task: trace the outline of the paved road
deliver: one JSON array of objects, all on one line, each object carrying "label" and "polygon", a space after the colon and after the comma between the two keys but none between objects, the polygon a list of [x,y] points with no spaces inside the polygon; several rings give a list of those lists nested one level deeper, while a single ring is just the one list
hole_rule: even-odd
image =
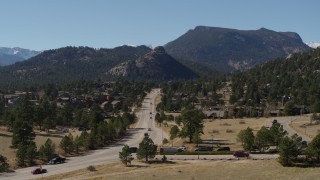
[{"label": "paved road", "polygon": [[283,120],[278,120],[279,123],[283,125],[284,130],[286,130],[287,131],[289,136],[292,136],[293,134],[297,134],[301,137],[302,137],[303,140],[309,142],[311,141],[311,138],[306,135],[296,131],[290,127],[291,122],[297,119],[298,118],[300,117],[296,116],[290,116]]},{"label": "paved road", "polygon": [[[162,133],[161,129],[157,128],[154,121],[155,111],[155,99],[160,93],[160,89],[153,89],[146,97],[143,103],[140,111],[136,114],[138,118],[135,128],[129,129],[128,132],[128,136],[123,139],[116,144],[99,150],[91,151],[87,154],[83,156],[78,157],[74,157],[68,158],[67,162],[63,164],[55,165],[43,165],[43,168],[47,169],[48,173],[43,174],[43,178],[44,177],[67,172],[87,167],[91,165],[96,165],[110,163],[119,161],[118,155],[122,148],[124,144],[128,144],[130,146],[134,146],[138,147],[144,136],[144,133],[148,132],[148,133],[153,140],[155,144],[160,144],[162,141],[162,137],[167,139],[168,135],[164,132]],[[18,169],[15,173],[5,173],[0,175],[0,179],[32,179],[41,177],[41,175],[32,175],[30,171],[36,167],[31,167],[27,168]],[[151,131],[148,131],[148,128],[151,128]]]}]

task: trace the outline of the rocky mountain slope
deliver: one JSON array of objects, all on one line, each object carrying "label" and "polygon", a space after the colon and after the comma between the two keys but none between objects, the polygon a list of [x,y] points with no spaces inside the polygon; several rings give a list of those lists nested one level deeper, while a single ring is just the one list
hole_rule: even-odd
[{"label": "rocky mountain slope", "polygon": [[286,57],[292,54],[307,51],[311,49],[307,45],[303,43],[300,37],[297,33],[289,32],[277,32],[263,28],[256,30],[241,30],[222,28],[199,26],[194,29],[190,30],[175,40],[168,43],[164,46],[167,52],[175,58],[184,60],[200,62],[219,70],[224,71],[244,70],[278,57]]},{"label": "rocky mountain slope", "polygon": [[163,47],[156,47],[154,50],[144,55],[133,61],[127,61],[118,65],[111,69],[106,74],[111,75],[114,77],[122,77],[130,79],[143,80],[157,80],[159,81],[164,80],[187,79],[194,78],[198,77],[198,75],[177,61],[169,55],[168,55]]}]

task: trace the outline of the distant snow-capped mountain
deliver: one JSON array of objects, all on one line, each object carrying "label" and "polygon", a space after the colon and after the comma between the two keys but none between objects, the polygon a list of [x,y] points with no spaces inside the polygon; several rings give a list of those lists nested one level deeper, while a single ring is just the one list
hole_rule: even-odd
[{"label": "distant snow-capped mountain", "polygon": [[41,51],[37,51],[16,47],[12,48],[4,47],[0,47],[0,66],[3,66],[13,64],[16,62],[25,60],[35,56],[39,54],[40,52]]},{"label": "distant snow-capped mountain", "polygon": [[309,47],[313,48],[317,48],[320,47],[320,43],[314,42],[308,42],[310,43],[306,43]]}]

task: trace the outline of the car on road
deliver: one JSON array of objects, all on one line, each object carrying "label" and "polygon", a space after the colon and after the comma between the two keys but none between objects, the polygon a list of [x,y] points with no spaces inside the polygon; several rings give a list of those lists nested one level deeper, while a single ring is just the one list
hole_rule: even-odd
[{"label": "car on road", "polygon": [[221,147],[216,150],[218,151],[230,151],[230,147]]},{"label": "car on road", "polygon": [[159,152],[160,150],[160,153],[174,153],[179,152],[179,149],[175,147],[164,147],[160,148]]},{"label": "car on road", "polygon": [[151,131],[151,128],[148,128],[148,131]]},{"label": "car on road", "polygon": [[186,151],[186,147],[184,146],[180,146],[182,147],[178,147],[178,152],[182,152]]},{"label": "car on road", "polygon": [[275,118],[272,122],[272,125],[279,123],[278,122]]},{"label": "car on road", "polygon": [[49,164],[57,164],[64,163],[66,159],[67,158],[58,157],[56,157],[52,159],[49,161]]},{"label": "car on road", "polygon": [[79,127],[78,130],[81,131],[87,131],[89,129],[86,127]]},{"label": "car on road", "polygon": [[129,147],[130,154],[131,153],[136,153],[138,149],[137,147]]},{"label": "car on road", "polygon": [[31,171],[31,173],[35,175],[36,174],[48,173],[47,172],[47,170],[45,169],[39,168],[37,168]]},{"label": "car on road", "polygon": [[244,151],[235,151],[233,155],[233,156],[238,157],[249,157],[249,153],[248,153]]}]

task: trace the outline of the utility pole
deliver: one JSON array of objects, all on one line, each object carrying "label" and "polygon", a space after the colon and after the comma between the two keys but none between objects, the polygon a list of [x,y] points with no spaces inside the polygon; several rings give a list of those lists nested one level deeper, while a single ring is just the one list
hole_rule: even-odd
[{"label": "utility pole", "polygon": [[163,123],[161,123],[161,137],[163,143]]},{"label": "utility pole", "polygon": [[212,143],[212,149],[213,147],[213,134],[211,134],[212,140],[211,145]]},{"label": "utility pole", "polygon": [[198,152],[197,150],[198,158],[199,160],[199,135],[197,135],[197,144]]}]

